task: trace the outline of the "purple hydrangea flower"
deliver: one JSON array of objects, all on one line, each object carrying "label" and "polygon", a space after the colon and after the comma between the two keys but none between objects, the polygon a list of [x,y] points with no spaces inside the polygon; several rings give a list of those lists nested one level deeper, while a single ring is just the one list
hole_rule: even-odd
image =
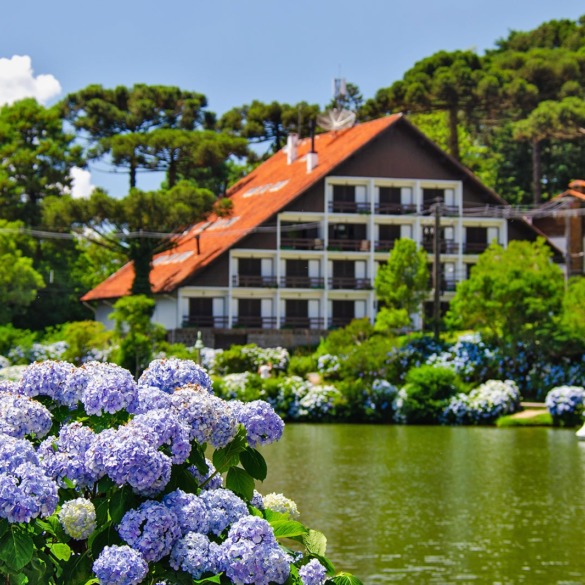
[{"label": "purple hydrangea flower", "polygon": [[0,517],[6,518],[10,522],[27,522],[39,516],[46,517],[54,513],[58,503],[58,489],[56,483],[45,475],[44,471],[39,467],[29,464],[23,464],[8,472],[0,473]]},{"label": "purple hydrangea flower", "polygon": [[5,393],[0,394],[0,432],[19,438],[23,438],[27,435],[35,435],[40,438],[46,436],[50,429],[52,424],[52,418],[48,409],[40,403],[28,397]]},{"label": "purple hydrangea flower", "polygon": [[264,401],[260,400],[256,400],[248,403],[234,401],[233,406],[237,420],[246,427],[248,442],[254,448],[257,444],[264,445],[277,441],[281,438],[284,428],[284,423],[274,410],[271,405]]},{"label": "purple hydrangea flower", "polygon": [[75,366],[67,362],[48,360],[47,361],[34,363],[27,367],[19,384],[19,393],[30,397],[41,395],[45,395],[51,397],[55,402],[69,406],[76,402],[76,397],[71,396],[68,388],[69,380],[76,370]]},{"label": "purple hydrangea flower", "polygon": [[176,542],[171,554],[170,563],[171,567],[176,570],[182,570],[188,573],[196,579],[200,579],[205,573],[218,573],[216,556],[219,546],[215,543],[211,542],[206,535],[194,532],[189,532]]},{"label": "purple hydrangea flower", "polygon": [[125,544],[124,546],[106,546],[93,564],[93,570],[101,585],[136,585],[142,582],[148,572],[148,565],[140,553]]},{"label": "purple hydrangea flower", "polygon": [[152,410],[165,409],[169,409],[171,405],[171,397],[170,395],[155,387],[151,386],[144,386],[138,385],[138,396],[137,405],[134,411],[131,412],[134,414],[142,414]]},{"label": "purple hydrangea flower", "polygon": [[238,423],[230,408],[229,403],[218,398],[195,386],[187,386],[176,391],[172,396],[172,408],[179,418],[189,427],[190,439],[202,443],[211,443],[215,448],[220,448],[228,444],[237,434]]},{"label": "purple hydrangea flower", "polygon": [[101,415],[103,411],[113,414],[123,409],[130,411],[135,410],[138,402],[138,391],[137,386],[130,372],[114,364],[95,362],[91,362],[83,367],[88,376],[86,385],[83,390],[81,400],[87,414]]},{"label": "purple hydrangea flower", "polygon": [[266,520],[253,516],[247,516],[239,520],[230,528],[227,538],[220,546],[218,550],[218,568],[223,571],[234,583],[244,584],[267,585],[271,583],[283,584],[289,577],[291,557],[282,550],[277,542],[272,529]]},{"label": "purple hydrangea flower", "polygon": [[129,426],[138,427],[147,432],[154,441],[154,446],[158,448],[166,444],[170,446],[173,463],[180,464],[184,462],[189,457],[191,450],[191,445],[189,439],[189,430],[186,425],[182,424],[177,416],[174,412],[166,410],[152,410],[143,414],[136,415],[129,424]]},{"label": "purple hydrangea flower", "polygon": [[299,569],[299,575],[302,581],[303,585],[324,585],[326,578],[326,569],[317,559],[313,559]]},{"label": "purple hydrangea flower", "polygon": [[67,478],[79,487],[89,487],[98,480],[98,475],[87,466],[86,453],[97,437],[91,428],[83,426],[79,421],[62,426],[58,437],[52,436],[43,441],[37,450],[42,466],[46,473],[62,487],[66,486],[63,479]]},{"label": "purple hydrangea flower", "polygon": [[177,519],[182,533],[184,535],[189,532],[195,532],[205,534],[209,531],[208,509],[204,501],[196,495],[178,489],[164,496],[162,503],[173,512]]},{"label": "purple hydrangea flower", "polygon": [[232,523],[241,518],[249,515],[247,507],[244,501],[229,490],[222,489],[201,492],[199,497],[205,504],[208,511],[209,527],[209,531],[217,535],[219,535]]},{"label": "purple hydrangea flower", "polygon": [[10,472],[14,470],[19,466],[23,464],[28,464],[34,466],[39,466],[39,460],[32,444],[28,440],[15,438],[4,434],[0,434],[0,443],[2,447],[0,454],[0,473]]},{"label": "purple hydrangea flower", "polygon": [[152,361],[149,366],[143,373],[138,381],[139,385],[150,386],[154,386],[167,393],[172,393],[177,389],[189,385],[198,385],[210,393],[212,388],[212,383],[210,378],[203,368],[191,360],[183,360],[175,358],[165,358]]},{"label": "purple hydrangea flower", "polygon": [[149,500],[140,505],[139,508],[127,511],[117,529],[121,537],[133,548],[139,551],[147,562],[157,562],[169,554],[174,544],[181,537],[181,531],[177,517],[170,508],[159,502]]},{"label": "purple hydrangea flower", "polygon": [[253,494],[253,496],[250,502],[251,505],[262,511],[265,509],[263,497],[261,493],[254,489]]}]

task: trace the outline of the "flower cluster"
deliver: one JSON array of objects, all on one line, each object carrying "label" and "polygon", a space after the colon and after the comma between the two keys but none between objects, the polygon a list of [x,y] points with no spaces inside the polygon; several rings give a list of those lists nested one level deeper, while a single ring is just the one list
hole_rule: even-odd
[{"label": "flower cluster", "polygon": [[106,546],[93,564],[93,570],[101,585],[137,585],[142,582],[148,572],[148,565],[140,553],[126,545],[121,546]]},{"label": "flower cluster", "polygon": [[23,438],[26,436],[35,436],[41,438],[47,435],[50,430],[52,423],[52,417],[48,409],[38,402],[30,398],[13,394],[3,391],[0,395],[0,433],[6,434],[18,438]]},{"label": "flower cluster", "polygon": [[339,357],[334,355],[328,354],[320,355],[317,362],[317,368],[320,373],[326,376],[331,375],[339,371],[341,363]]},{"label": "flower cluster", "polygon": [[316,559],[312,559],[307,564],[302,566],[299,570],[299,576],[303,584],[304,585],[324,585],[326,578],[326,568]]},{"label": "flower cluster", "polygon": [[175,358],[153,360],[138,380],[139,385],[146,386],[153,386],[165,392],[170,393],[179,388],[189,385],[197,385],[210,392],[212,384],[209,376],[201,366],[190,360],[182,360]]},{"label": "flower cluster", "polygon": [[291,518],[295,519],[300,516],[296,503],[292,500],[279,493],[271,493],[262,497],[263,509],[267,509],[284,514],[288,514]]},{"label": "flower cluster", "polygon": [[467,394],[458,394],[452,398],[442,414],[442,421],[457,424],[486,424],[492,422],[501,416],[515,412],[519,408],[520,398],[520,393],[516,384],[512,381],[489,380]]},{"label": "flower cluster", "polygon": [[64,503],[58,514],[59,519],[65,532],[74,539],[79,540],[83,540],[88,538],[92,534],[96,527],[96,513],[94,505],[91,501],[84,498],[78,498]]},{"label": "flower cluster", "polygon": [[547,395],[545,401],[546,406],[549,412],[557,424],[575,425],[581,422],[583,414],[585,411],[585,388],[578,386],[561,386],[552,389]]},{"label": "flower cluster", "polygon": [[325,418],[333,412],[336,402],[341,396],[340,392],[333,385],[312,385],[304,396],[300,399],[299,404],[298,416],[300,420],[306,419],[317,420]]}]

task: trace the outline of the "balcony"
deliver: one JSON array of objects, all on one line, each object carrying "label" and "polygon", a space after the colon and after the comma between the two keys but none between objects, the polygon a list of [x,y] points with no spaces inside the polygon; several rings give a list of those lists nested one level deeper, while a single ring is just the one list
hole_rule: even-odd
[{"label": "balcony", "polygon": [[330,251],[353,251],[368,252],[370,249],[370,241],[365,239],[330,239],[328,243],[327,249]]},{"label": "balcony", "polygon": [[319,289],[324,287],[324,277],[296,276],[281,276],[280,286],[284,288],[306,288]]},{"label": "balcony", "polygon": [[375,242],[374,247],[374,248],[376,252],[388,252],[392,250],[394,248],[396,240],[380,240]]},{"label": "balcony", "polygon": [[232,280],[232,286],[237,287],[242,287],[253,288],[258,287],[269,288],[273,288],[277,286],[277,280],[276,276],[248,275],[233,275]]},{"label": "balcony", "polygon": [[323,329],[324,323],[324,318],[301,316],[287,316],[282,319],[281,324],[281,329],[290,329],[294,328],[305,329]]},{"label": "balcony", "polygon": [[281,249],[308,250],[323,250],[324,244],[322,239],[316,238],[281,238],[281,242],[280,245]]},{"label": "balcony", "polygon": [[464,244],[464,253],[469,254],[480,254],[486,250],[489,246],[489,243],[485,242],[469,242]]},{"label": "balcony", "polygon": [[417,209],[416,204],[385,203],[375,203],[375,213],[382,215],[398,215],[411,214],[416,213]]},{"label": "balcony", "polygon": [[201,327],[222,328],[226,328],[228,325],[228,316],[199,315],[189,315],[184,317],[182,326],[186,328],[189,327]]},{"label": "balcony", "polygon": [[232,328],[255,328],[257,329],[276,328],[276,317],[269,317],[258,315],[248,315],[244,316],[240,316],[234,317]]},{"label": "balcony", "polygon": [[348,213],[352,214],[356,213],[361,214],[369,214],[371,211],[371,206],[370,202],[342,201],[330,201],[328,206],[329,212],[338,213]]},{"label": "balcony", "polygon": [[344,316],[346,317],[332,317],[328,319],[328,329],[335,329],[344,327],[348,325],[355,317],[350,317]]},{"label": "balcony", "polygon": [[344,277],[330,277],[328,280],[328,288],[337,290],[341,289],[350,290],[370,290],[372,287],[370,279],[366,278]]},{"label": "balcony", "polygon": [[[440,253],[445,254],[457,254],[459,251],[459,243],[455,242],[451,240],[445,241],[444,240],[440,242]],[[434,253],[434,243],[432,239],[423,241],[422,246],[425,251],[429,253]]]}]

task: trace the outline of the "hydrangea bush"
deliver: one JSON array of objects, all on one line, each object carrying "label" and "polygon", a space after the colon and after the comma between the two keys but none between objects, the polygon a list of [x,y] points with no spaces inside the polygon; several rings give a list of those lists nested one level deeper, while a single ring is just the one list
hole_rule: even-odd
[{"label": "hydrangea bush", "polygon": [[583,415],[585,411],[585,389],[580,386],[559,386],[551,390],[547,395],[545,401],[546,406],[556,425],[565,426],[575,426],[583,423]]},{"label": "hydrangea bush", "polygon": [[354,576],[336,571],[326,556],[325,536],[300,524],[296,504],[279,493],[263,497],[255,489],[255,482],[266,478],[267,466],[257,447],[280,439],[284,425],[271,406],[260,399],[247,403],[224,400],[213,393],[209,375],[193,361],[170,358],[153,361],[136,383],[128,371],[112,364],[92,362],[79,367],[60,361],[39,362],[28,367],[20,381],[0,384],[0,573],[8,584],[151,585],[224,584],[353,585],[361,583]]}]

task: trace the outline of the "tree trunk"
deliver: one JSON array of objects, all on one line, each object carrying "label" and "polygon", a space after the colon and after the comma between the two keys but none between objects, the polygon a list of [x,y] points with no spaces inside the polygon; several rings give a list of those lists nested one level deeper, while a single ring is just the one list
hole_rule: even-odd
[{"label": "tree trunk", "polygon": [[541,166],[541,140],[533,140],[532,145],[532,175],[533,197],[534,205],[540,205],[542,198],[542,192],[541,177],[542,173]]},{"label": "tree trunk", "polygon": [[135,157],[132,157],[131,161],[130,162],[130,189],[136,188],[137,163]]},{"label": "tree trunk", "polygon": [[450,153],[456,160],[460,161],[460,157],[458,137],[458,110],[457,106],[454,106],[449,109],[448,113],[449,121],[449,149]]},{"label": "tree trunk", "polygon": [[150,274],[152,267],[152,250],[146,250],[146,246],[138,245],[134,251],[133,251],[131,260],[133,260],[135,273],[131,289],[131,295],[141,295],[152,296],[152,289],[150,281]]},{"label": "tree trunk", "polygon": [[169,189],[175,186],[177,181],[177,162],[171,154],[169,163],[168,172],[167,174],[168,186]]}]

